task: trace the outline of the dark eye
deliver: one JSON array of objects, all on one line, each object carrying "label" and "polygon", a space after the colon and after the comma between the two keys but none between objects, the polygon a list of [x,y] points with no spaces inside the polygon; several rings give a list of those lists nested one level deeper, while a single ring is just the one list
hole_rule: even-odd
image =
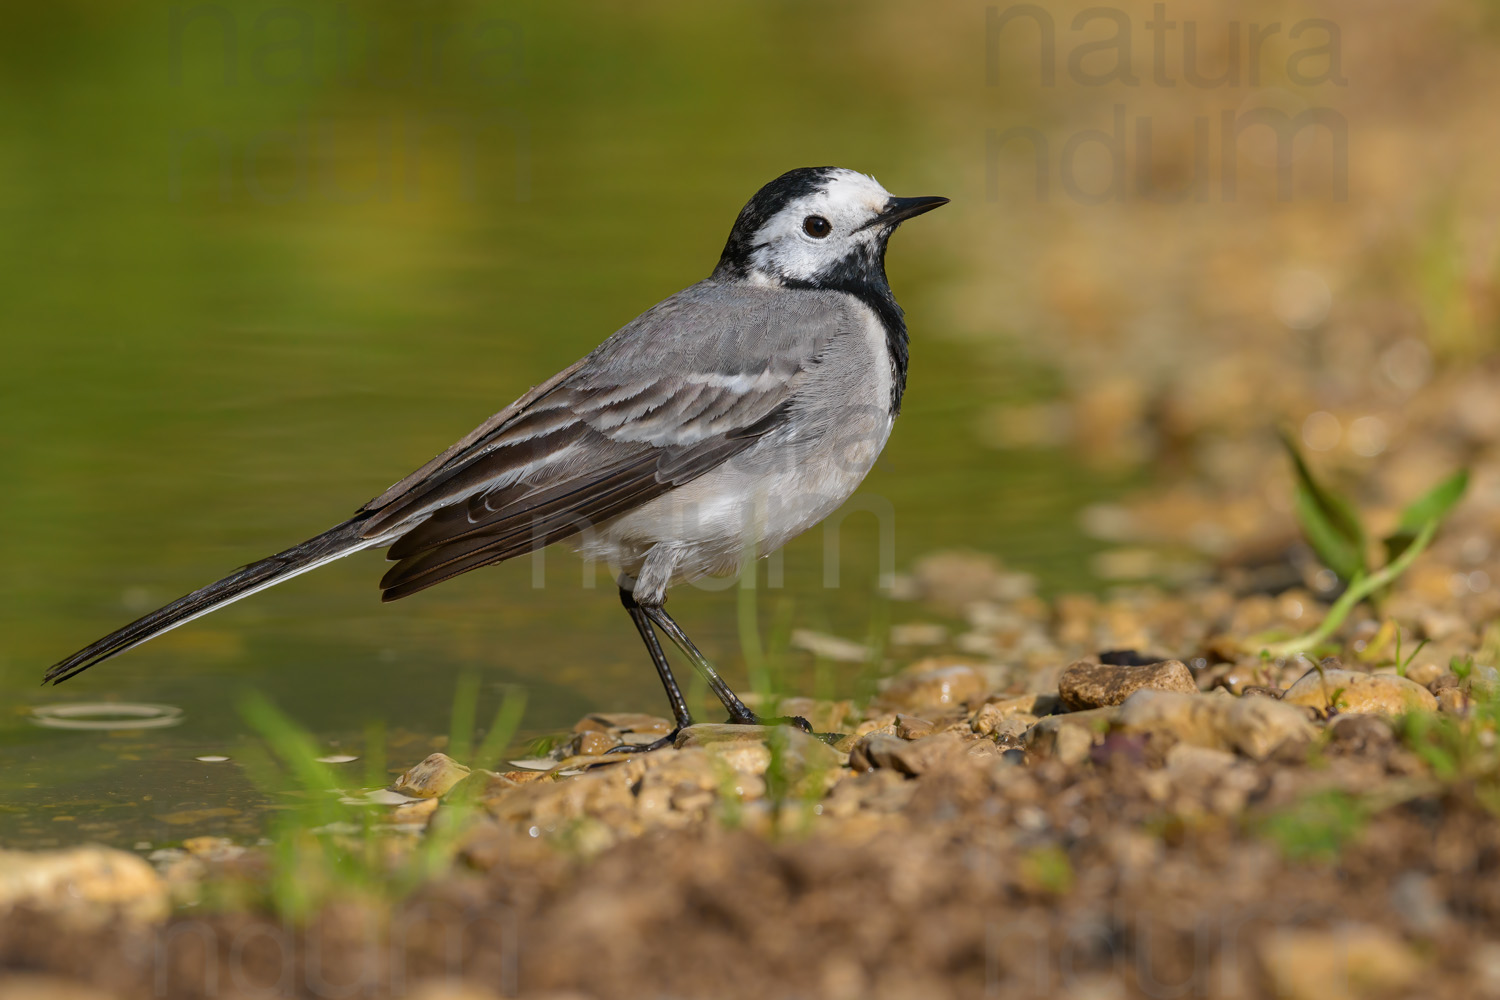
[{"label": "dark eye", "polygon": [[805,218],[803,227],[805,232],[810,236],[817,239],[825,238],[831,231],[831,225],[826,218],[816,215],[811,215]]}]

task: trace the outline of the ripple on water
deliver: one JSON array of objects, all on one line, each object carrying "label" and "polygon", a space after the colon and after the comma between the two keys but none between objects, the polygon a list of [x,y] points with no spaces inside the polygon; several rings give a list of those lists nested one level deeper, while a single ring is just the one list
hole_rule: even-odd
[{"label": "ripple on water", "polygon": [[58,729],[93,730],[153,729],[173,726],[182,722],[183,710],[176,706],[147,703],[78,703],[74,702],[39,706],[32,709],[32,721],[39,726]]}]

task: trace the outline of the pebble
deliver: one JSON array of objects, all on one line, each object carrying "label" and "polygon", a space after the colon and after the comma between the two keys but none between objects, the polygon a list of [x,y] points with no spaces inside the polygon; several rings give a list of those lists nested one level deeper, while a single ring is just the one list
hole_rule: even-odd
[{"label": "pebble", "polygon": [[442,753],[432,754],[399,776],[393,786],[394,790],[405,795],[421,798],[436,798],[444,795],[469,775],[470,769]]},{"label": "pebble", "polygon": [[858,772],[887,768],[910,777],[954,766],[961,758],[998,759],[1000,750],[992,741],[980,739],[965,739],[954,732],[946,732],[911,741],[884,734],[872,734],[861,739],[850,753],[850,766]]},{"label": "pebble", "polygon": [[1324,669],[1321,673],[1316,670],[1308,671],[1284,693],[1282,700],[1287,704],[1308,706],[1324,712],[1380,714],[1393,716],[1420,710],[1435,711],[1438,706],[1436,698],[1427,689],[1412,681],[1395,675],[1374,675],[1339,669]]},{"label": "pebble", "polygon": [[1040,704],[1043,700],[1043,696],[1033,694],[987,701],[969,719],[970,729],[981,735],[992,735],[1006,726],[1008,720],[1017,719],[1033,724],[1039,716],[1049,714],[1053,705],[1049,702],[1045,707]]},{"label": "pebble", "polygon": [[897,714],[896,735],[905,740],[916,740],[933,734],[936,730],[936,726],[932,721],[912,715]]},{"label": "pebble", "polygon": [[957,705],[986,694],[988,684],[984,674],[973,665],[930,658],[893,677],[876,699],[883,708],[899,711],[912,711]]},{"label": "pebble", "polygon": [[1042,719],[1025,732],[1024,741],[1027,751],[1045,757],[1055,757],[1069,764],[1076,763],[1087,757],[1096,734],[1103,734],[1118,717],[1119,708],[1114,706],[1051,716]]},{"label": "pebble", "polygon": [[1127,732],[1161,732],[1196,746],[1235,751],[1256,759],[1264,759],[1285,745],[1311,740],[1318,732],[1301,709],[1267,697],[1253,695],[1237,698],[1227,695],[1191,695],[1175,692],[1143,690],[1135,693],[1118,708],[1118,725]]},{"label": "pebble", "polygon": [[790,644],[794,648],[812,653],[815,657],[836,662],[865,663],[871,658],[872,652],[868,646],[844,638],[807,629],[793,629],[790,638]]},{"label": "pebble", "polygon": [[1290,928],[1272,930],[1260,940],[1258,951],[1272,988],[1271,994],[1289,1000],[1352,1000],[1357,997],[1394,995],[1413,983],[1422,972],[1422,963],[1403,941],[1385,929],[1364,925],[1346,925],[1332,929]]},{"label": "pebble", "polygon": [[1409,666],[1406,675],[1413,682],[1423,686],[1427,686],[1448,672],[1446,667],[1433,661],[1420,661]]},{"label": "pebble", "polygon": [[436,811],[439,804],[439,798],[433,797],[406,803],[397,807],[392,816],[394,822],[398,824],[418,824],[425,825],[431,818]]},{"label": "pebble", "polygon": [[1500,670],[1492,666],[1479,665],[1474,668],[1464,685],[1468,691],[1477,697],[1494,698],[1500,695]]},{"label": "pebble", "polygon": [[1438,711],[1445,714],[1462,716],[1466,714],[1471,700],[1459,688],[1449,687],[1441,690],[1436,697]]},{"label": "pebble", "polygon": [[722,724],[699,724],[682,729],[674,743],[678,749],[704,747],[737,772],[753,775],[765,774],[778,754],[788,774],[793,779],[812,772],[827,772],[842,765],[843,757],[833,747],[795,727]]},{"label": "pebble", "polygon": [[604,730],[587,730],[576,734],[570,744],[570,755],[599,756],[604,754],[615,747],[623,745],[623,740],[618,734]]},{"label": "pebble", "polygon": [[1075,711],[1121,704],[1136,691],[1146,689],[1196,693],[1198,689],[1192,674],[1180,660],[1166,660],[1149,664],[1117,666],[1084,661],[1077,662],[1068,667],[1059,678],[1058,694],[1064,704]]},{"label": "pebble", "polygon": [[915,646],[940,645],[948,639],[948,630],[944,625],[933,623],[905,623],[891,626],[889,640],[892,646]]},{"label": "pebble", "polygon": [[69,849],[35,852],[0,850],[0,911],[23,905],[77,921],[81,925],[96,926],[120,920],[153,923],[165,919],[170,908],[167,885],[148,861],[132,853],[97,845],[86,845]]},{"label": "pebble", "polygon": [[576,732],[586,729],[599,729],[625,733],[651,734],[655,737],[664,736],[672,730],[672,723],[662,717],[641,713],[592,713],[574,727]]},{"label": "pebble", "polygon": [[1383,717],[1366,714],[1342,714],[1331,720],[1327,730],[1331,741],[1355,753],[1364,753],[1372,748],[1393,743],[1395,738],[1390,724]]},{"label": "pebble", "polygon": [[74,980],[49,975],[29,974],[0,974],[0,996],[8,1000],[117,1000],[118,993],[96,988]]}]

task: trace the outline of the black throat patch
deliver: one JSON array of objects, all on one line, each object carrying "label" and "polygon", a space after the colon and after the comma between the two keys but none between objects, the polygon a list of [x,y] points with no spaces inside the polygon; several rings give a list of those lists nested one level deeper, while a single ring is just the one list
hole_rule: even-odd
[{"label": "black throat patch", "polygon": [[821,272],[811,281],[784,280],[785,287],[794,288],[841,291],[853,296],[873,310],[884,328],[887,350],[892,370],[891,414],[898,415],[906,384],[909,359],[909,339],[902,309],[896,301],[885,274],[884,261],[889,232],[885,232],[872,244],[861,246],[839,261],[836,265]]}]

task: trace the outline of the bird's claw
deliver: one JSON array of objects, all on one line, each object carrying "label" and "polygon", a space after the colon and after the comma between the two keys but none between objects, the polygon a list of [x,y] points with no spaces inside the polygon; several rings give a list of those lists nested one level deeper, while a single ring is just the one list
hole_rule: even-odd
[{"label": "bird's claw", "polygon": [[[753,715],[745,724],[768,726],[791,726],[810,734],[813,733],[813,727],[808,720],[800,716],[788,716],[761,718]],[[730,720],[734,722],[739,720]]]},{"label": "bird's claw", "polygon": [[644,745],[626,743],[604,751],[604,755],[627,753],[646,753],[665,748],[674,744],[677,736],[681,731],[681,727],[677,727],[661,738]]}]

